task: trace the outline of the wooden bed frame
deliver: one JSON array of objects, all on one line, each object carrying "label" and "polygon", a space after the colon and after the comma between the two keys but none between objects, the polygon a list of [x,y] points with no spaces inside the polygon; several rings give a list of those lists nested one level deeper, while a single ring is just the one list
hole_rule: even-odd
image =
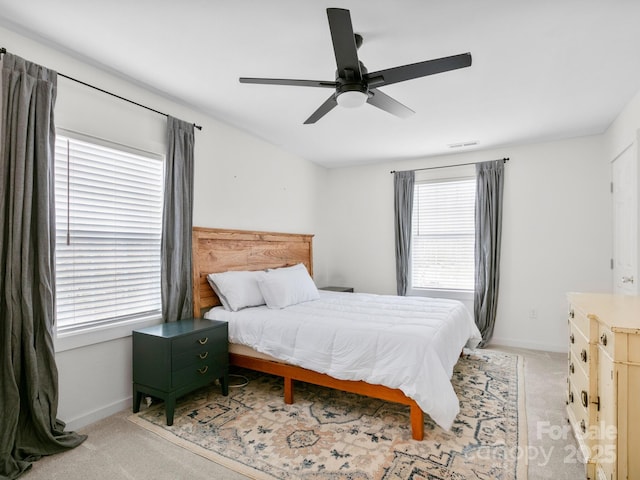
[{"label": "wooden bed frame", "polygon": [[[233,270],[262,270],[268,268],[275,268],[303,263],[313,276],[312,247],[313,235],[218,229],[193,227],[193,296],[194,316],[199,317],[208,309],[221,303],[209,285],[206,276],[210,273],[215,273]],[[284,377],[284,402],[290,404],[294,402],[293,383],[296,380],[403,404],[410,406],[410,419],[413,439],[422,441],[424,434],[424,413],[413,399],[408,398],[401,390],[359,381],[340,380],[321,373],[284,363],[231,353],[229,362],[233,365]]]}]

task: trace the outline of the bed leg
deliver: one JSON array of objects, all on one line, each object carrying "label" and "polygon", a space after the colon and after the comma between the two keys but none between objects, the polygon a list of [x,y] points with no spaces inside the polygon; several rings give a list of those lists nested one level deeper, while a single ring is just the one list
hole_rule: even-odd
[{"label": "bed leg", "polygon": [[410,414],[412,434],[412,438],[415,440],[422,441],[424,436],[424,413],[417,404],[413,403],[410,408]]},{"label": "bed leg", "polygon": [[293,387],[293,379],[289,377],[284,377],[284,402],[287,404],[293,404],[294,402]]}]

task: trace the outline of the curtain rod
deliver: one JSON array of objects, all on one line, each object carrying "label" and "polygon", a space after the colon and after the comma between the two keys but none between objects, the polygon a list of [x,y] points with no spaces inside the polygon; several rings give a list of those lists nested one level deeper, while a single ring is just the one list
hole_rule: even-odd
[{"label": "curtain rod", "polygon": [[[474,165],[477,163],[481,163],[479,162],[471,162],[467,163],[457,164],[431,167],[419,168],[418,169],[406,170],[405,171],[414,171],[430,170],[434,169],[447,168],[461,166]],[[505,163],[509,161],[509,157],[506,157],[501,159]],[[389,172],[392,174],[397,173],[396,169]]]},{"label": "curtain rod", "polygon": [[[129,99],[108,91],[101,88],[77,79],[66,75],[59,72],[57,72],[57,75],[91,88],[114,97],[127,102],[148,110],[166,117],[169,117],[169,115],[165,113],[152,108]],[[0,54],[4,54],[8,52],[4,47],[0,47]],[[202,126],[192,123],[195,129],[202,130]]]}]

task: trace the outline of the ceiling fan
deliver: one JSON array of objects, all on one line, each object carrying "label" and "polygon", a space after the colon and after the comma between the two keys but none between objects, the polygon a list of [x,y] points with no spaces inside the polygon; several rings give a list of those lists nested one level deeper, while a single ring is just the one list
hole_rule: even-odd
[{"label": "ceiling fan", "polygon": [[354,34],[349,10],[336,8],[327,8],[327,14],[337,66],[335,81],[327,81],[240,77],[239,82],[244,83],[333,88],[335,91],[303,124],[311,124],[316,122],[338,105],[346,107],[356,107],[367,103],[399,117],[405,118],[416,112],[377,89],[380,87],[400,82],[470,66],[472,62],[471,54],[467,53],[396,67],[369,73],[358,57],[357,50],[362,43],[362,35]]}]

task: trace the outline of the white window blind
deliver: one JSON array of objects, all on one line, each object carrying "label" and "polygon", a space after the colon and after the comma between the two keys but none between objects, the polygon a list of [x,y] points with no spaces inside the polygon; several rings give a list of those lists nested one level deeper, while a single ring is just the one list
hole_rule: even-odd
[{"label": "white window blind", "polygon": [[474,255],[475,233],[474,219],[475,201],[475,178],[457,178],[456,179],[440,180],[415,184],[412,226],[411,267],[411,289],[474,290]]},{"label": "white window blind", "polygon": [[116,322],[156,313],[161,310],[160,289],[160,250],[162,215],[164,165],[161,157],[101,141],[87,141],[58,134],[56,141],[55,157],[56,221],[56,294],[58,331],[97,323]]}]

